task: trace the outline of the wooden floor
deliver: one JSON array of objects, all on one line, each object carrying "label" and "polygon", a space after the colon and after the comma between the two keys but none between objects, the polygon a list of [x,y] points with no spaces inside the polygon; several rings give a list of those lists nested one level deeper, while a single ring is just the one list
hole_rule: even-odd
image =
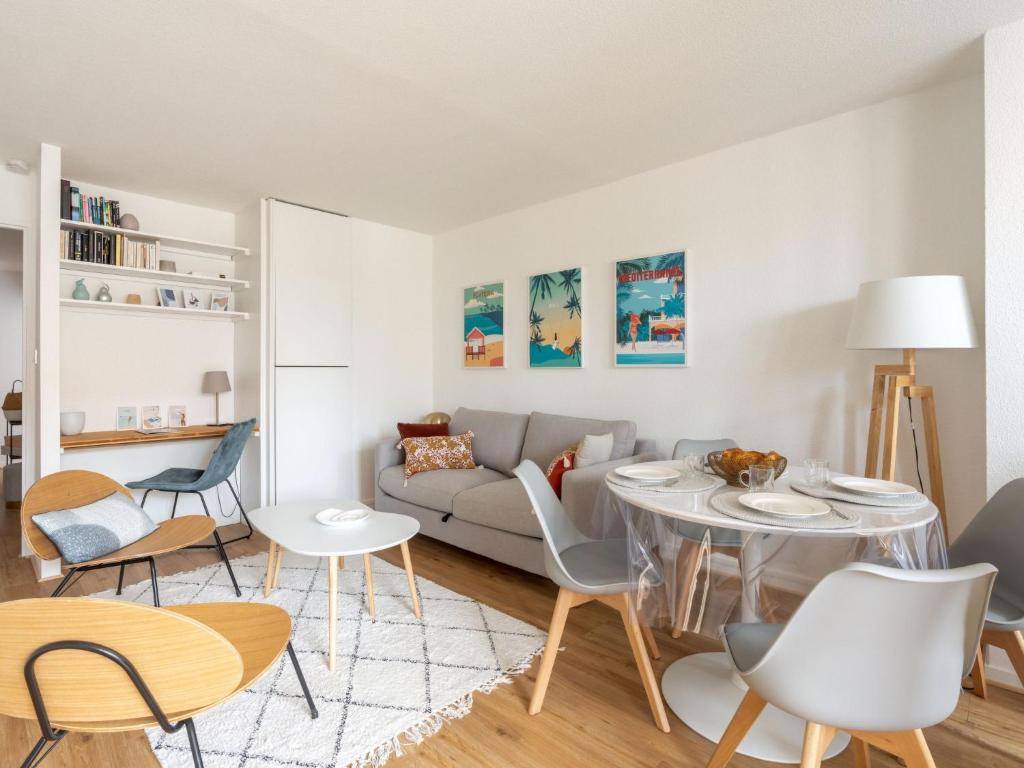
[{"label": "wooden floor", "polygon": [[[671,716],[672,733],[662,734],[653,724],[618,615],[600,604],[591,604],[572,611],[542,713],[531,718],[526,710],[536,668],[489,695],[476,695],[471,715],[446,725],[440,732],[388,764],[396,768],[427,766],[508,768],[594,766],[662,768],[695,768],[705,764],[714,746]],[[947,722],[926,732],[939,768],[1007,768],[1024,766],[1024,695],[996,688],[987,702],[965,693],[956,712]],[[537,626],[546,628],[556,591],[550,582],[463,552],[420,536],[411,545],[416,573]],[[143,733],[94,735],[70,734],[43,763],[49,768],[105,768],[111,766],[158,767]],[[54,584],[37,584],[28,561],[19,557],[18,513],[0,511],[0,600],[48,595]],[[39,736],[36,724],[0,717],[0,764],[17,765]],[[659,677],[666,665],[685,654],[714,647],[708,639],[686,636],[677,641],[657,632],[663,656],[653,664]],[[157,558],[162,575],[205,566],[217,560],[212,552],[196,550]],[[84,594],[115,586],[115,569],[86,574],[70,594]],[[233,558],[266,550],[266,541],[256,538],[230,546]],[[149,577],[145,565],[136,565],[126,577],[129,583]],[[848,751],[825,764],[837,768],[854,766]],[[748,768],[772,764],[738,756],[731,765]],[[897,762],[875,751],[873,765],[894,768]],[[384,558],[400,566],[398,550]]]}]

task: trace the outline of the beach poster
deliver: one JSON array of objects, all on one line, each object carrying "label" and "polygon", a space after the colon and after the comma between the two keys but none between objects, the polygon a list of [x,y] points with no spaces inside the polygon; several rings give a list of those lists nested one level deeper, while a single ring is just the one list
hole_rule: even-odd
[{"label": "beach poster", "polygon": [[573,268],[529,277],[529,362],[531,368],[581,368],[583,363],[581,287],[581,268]]},{"label": "beach poster", "polygon": [[686,252],[679,251],[656,256],[624,260],[616,263],[616,327],[615,366],[685,366],[687,359],[687,334],[685,272]]},{"label": "beach poster", "polygon": [[505,366],[504,343],[504,287],[502,282],[479,285],[463,290],[464,340],[463,365],[467,368],[500,368]]}]

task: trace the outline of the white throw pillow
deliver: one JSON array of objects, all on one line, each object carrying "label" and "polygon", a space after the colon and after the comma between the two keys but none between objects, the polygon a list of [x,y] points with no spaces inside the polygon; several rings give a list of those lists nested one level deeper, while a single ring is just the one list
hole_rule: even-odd
[{"label": "white throw pillow", "polygon": [[614,445],[614,436],[611,432],[603,435],[585,435],[576,447],[576,454],[574,468],[578,469],[589,466],[610,461]]}]

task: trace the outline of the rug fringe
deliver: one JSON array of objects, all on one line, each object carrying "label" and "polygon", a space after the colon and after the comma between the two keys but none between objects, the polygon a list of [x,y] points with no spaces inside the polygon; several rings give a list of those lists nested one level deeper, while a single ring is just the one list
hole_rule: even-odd
[{"label": "rug fringe", "polygon": [[391,758],[403,755],[403,748],[416,745],[437,733],[448,721],[460,719],[470,713],[473,703],[473,696],[476,691],[487,695],[501,685],[511,683],[513,677],[525,673],[529,668],[536,657],[543,653],[543,646],[522,658],[515,664],[482,685],[409,727],[398,735],[368,750],[353,760],[338,764],[338,768],[382,768]]}]

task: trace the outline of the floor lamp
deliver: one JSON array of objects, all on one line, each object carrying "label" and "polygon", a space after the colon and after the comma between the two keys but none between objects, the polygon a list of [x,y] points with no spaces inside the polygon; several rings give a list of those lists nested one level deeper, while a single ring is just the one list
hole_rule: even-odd
[{"label": "floor lamp", "polygon": [[[900,402],[901,397],[920,401],[925,438],[931,500],[938,506],[948,542],[948,531],[933,387],[917,383],[916,350],[921,349],[973,348],[976,344],[975,330],[964,278],[940,275],[895,278],[864,283],[860,286],[848,332],[847,347],[853,349],[899,349],[903,351],[903,363],[894,365],[876,365],[874,370],[865,472],[867,476],[893,480],[895,474]],[[880,448],[882,454],[881,467],[878,462]]]}]

